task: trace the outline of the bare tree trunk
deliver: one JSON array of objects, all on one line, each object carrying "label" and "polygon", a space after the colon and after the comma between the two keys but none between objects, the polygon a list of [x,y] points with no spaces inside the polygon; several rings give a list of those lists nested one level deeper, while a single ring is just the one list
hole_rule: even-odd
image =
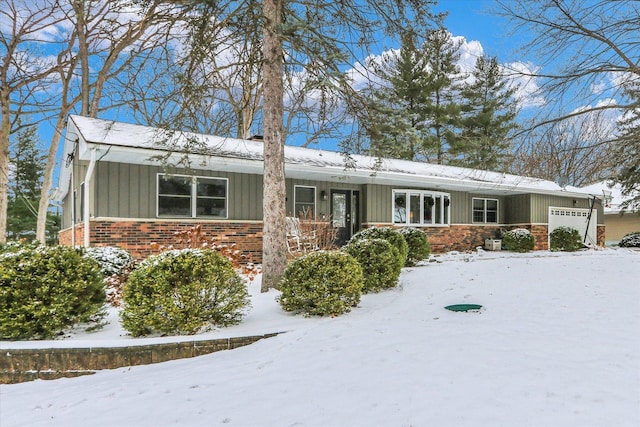
[{"label": "bare tree trunk", "polygon": [[8,184],[9,158],[10,134],[11,127],[9,109],[9,93],[5,90],[0,94],[1,112],[0,143],[0,243],[6,243],[7,221],[8,193]]},{"label": "bare tree trunk", "polygon": [[281,37],[278,33],[283,13],[283,0],[264,0],[263,4],[264,24],[264,79],[263,83],[264,103],[264,173],[263,196],[264,225],[263,232],[263,268],[262,293],[271,288],[276,288],[286,266],[286,237],[285,224],[286,220],[285,201],[286,190],[284,168],[283,109],[283,42]]},{"label": "bare tree trunk", "polygon": [[49,207],[49,198],[52,187],[54,167],[56,163],[56,157],[61,136],[65,126],[66,110],[60,112],[57,121],[55,130],[50,143],[46,165],[43,178],[43,182],[40,196],[36,229],[36,239],[42,243],[46,243],[46,227],[47,215]]}]

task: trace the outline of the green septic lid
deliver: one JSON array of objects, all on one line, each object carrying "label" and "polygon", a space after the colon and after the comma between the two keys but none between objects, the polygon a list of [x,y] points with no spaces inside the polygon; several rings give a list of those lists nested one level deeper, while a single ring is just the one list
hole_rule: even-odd
[{"label": "green septic lid", "polygon": [[444,308],[453,311],[463,312],[474,311],[479,311],[482,307],[482,305],[474,304],[457,304],[453,305],[447,306]]}]

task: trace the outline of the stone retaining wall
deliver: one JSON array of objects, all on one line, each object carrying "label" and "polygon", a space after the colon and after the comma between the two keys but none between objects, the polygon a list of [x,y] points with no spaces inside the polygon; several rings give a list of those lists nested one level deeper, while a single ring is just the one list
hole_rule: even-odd
[{"label": "stone retaining wall", "polygon": [[178,359],[199,356],[222,350],[228,350],[248,345],[262,339],[276,336],[278,333],[270,334],[210,340],[191,341],[146,345],[139,345],[122,347],[76,348],[22,349],[0,349],[0,384],[10,384],[39,379],[53,379],[91,374],[98,370],[157,363]]}]

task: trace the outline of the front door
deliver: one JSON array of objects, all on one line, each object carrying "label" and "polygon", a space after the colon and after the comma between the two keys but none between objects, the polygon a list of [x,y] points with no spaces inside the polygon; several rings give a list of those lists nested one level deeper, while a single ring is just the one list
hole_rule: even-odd
[{"label": "front door", "polygon": [[351,237],[354,233],[358,231],[360,225],[358,212],[359,206],[359,192],[350,190],[331,190],[331,217],[334,228],[336,228],[336,244],[341,245],[345,244]]}]

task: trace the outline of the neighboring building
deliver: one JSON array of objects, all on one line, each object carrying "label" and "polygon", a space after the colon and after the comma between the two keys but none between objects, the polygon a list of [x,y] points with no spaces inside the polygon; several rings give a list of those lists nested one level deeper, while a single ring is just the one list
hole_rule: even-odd
[{"label": "neighboring building", "polygon": [[[140,258],[152,252],[150,243],[169,244],[175,232],[199,223],[207,234],[222,243],[235,243],[256,262],[261,261],[263,142],[184,133],[171,133],[148,127],[70,115],[67,126],[59,187],[54,198],[63,202],[60,243],[71,244],[121,246]],[[434,251],[467,250],[483,245],[484,240],[500,238],[501,231],[517,227],[530,229],[536,237],[536,249],[548,249],[548,232],[559,225],[576,225],[591,243],[603,244],[604,228],[601,200],[579,189],[568,191],[549,181],[493,172],[408,161],[383,159],[289,146],[285,146],[286,208],[290,216],[309,210],[316,219],[332,219],[342,243],[362,227],[415,225],[427,233]],[[163,168],[163,164],[181,164],[188,167]]]},{"label": "neighboring building", "polygon": [[604,222],[606,226],[605,241],[605,245],[617,245],[620,240],[627,234],[634,232],[640,232],[640,211],[633,209],[622,209],[621,205],[632,197],[628,196],[623,196],[620,184],[610,185],[607,181],[603,181],[581,188],[584,190],[596,194],[602,195],[605,202],[604,211]]}]

